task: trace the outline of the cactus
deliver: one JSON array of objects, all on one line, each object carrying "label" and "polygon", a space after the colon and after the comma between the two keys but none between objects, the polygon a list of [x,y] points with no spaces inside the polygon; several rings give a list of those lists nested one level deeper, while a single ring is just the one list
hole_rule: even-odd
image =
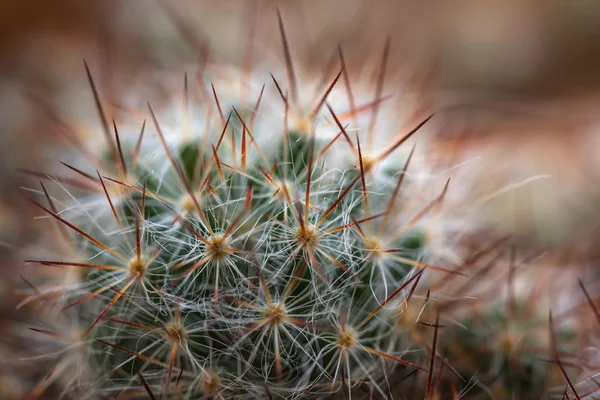
[{"label": "cactus", "polygon": [[[459,398],[456,384],[443,381],[442,370],[450,370],[454,378],[477,371],[450,359],[460,357],[460,345],[476,346],[486,354],[495,352],[495,343],[486,342],[497,328],[467,319],[470,337],[440,334],[451,330],[443,307],[429,307],[430,300],[449,284],[460,280],[478,260],[466,257],[466,238],[456,233],[466,222],[448,219],[441,207],[450,186],[446,178],[438,184],[409,175],[417,157],[414,146],[408,150],[404,144],[430,120],[430,116],[398,134],[379,150],[374,144],[378,118],[385,101],[383,81],[390,44],[386,42],[375,93],[366,98],[357,95],[339,50],[339,69],[317,82],[318,95],[312,95],[314,81],[304,82],[294,69],[280,16],[286,63],[287,88],[278,72],[271,75],[223,68],[213,75],[205,70],[194,79],[183,76],[183,96],[156,110],[152,105],[120,116],[108,111],[89,67],[85,66],[101,127],[94,141],[70,137],[80,154],[63,160],[71,175],[33,173],[50,179],[57,189],[45,183],[28,198],[47,218],[49,232],[44,249],[26,260],[22,306],[35,304],[50,320],[29,328],[27,339],[39,344],[40,359],[49,360],[50,372],[31,392],[29,399],[42,398],[55,385],[62,397],[83,399],[106,398],[406,398],[402,383],[417,376],[418,388],[411,394],[429,399]],[[473,388],[467,379],[462,390]]]},{"label": "cactus", "polygon": [[[157,113],[148,103],[147,120],[129,124],[109,121],[90,69],[86,66],[106,143],[83,152],[84,158],[65,162],[71,173],[69,180],[57,176],[53,179],[68,193],[66,201],[49,194],[45,184],[31,201],[54,223],[60,243],[42,257],[27,260],[32,289],[23,303],[38,301],[42,310],[58,311],[57,326],[32,327],[33,332],[63,348],[46,356],[57,362],[47,377],[32,391],[31,398],[39,397],[53,382],[63,382],[65,395],[83,398],[118,396],[180,398],[266,396],[289,398],[321,398],[334,394],[375,394],[385,397],[389,391],[387,380],[415,371],[426,371],[426,353],[405,337],[381,312],[392,304],[398,306],[427,270],[440,274],[458,274],[455,270],[429,264],[425,258],[426,240],[417,238],[414,227],[442,202],[447,184],[414,215],[402,214],[399,206],[413,150],[402,163],[382,164],[431,117],[396,138],[381,152],[373,153],[369,142],[360,143],[361,127],[351,125],[365,114],[373,130],[381,101],[381,88],[364,104],[348,101],[348,110],[335,110],[328,99],[351,93],[351,86],[340,88],[343,66],[314,102],[302,102],[294,77],[287,90],[273,74],[271,86],[258,85],[252,99],[242,98],[230,80],[200,88],[213,99],[192,99],[187,76],[181,113],[168,108]],[[288,74],[293,77],[293,66],[288,63]],[[80,186],[71,191],[66,185]]]}]

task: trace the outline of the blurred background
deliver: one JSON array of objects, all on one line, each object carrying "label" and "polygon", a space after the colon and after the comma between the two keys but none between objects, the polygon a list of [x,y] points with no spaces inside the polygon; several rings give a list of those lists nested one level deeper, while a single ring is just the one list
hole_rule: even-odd
[{"label": "blurred background", "polygon": [[[49,149],[56,141],[50,109],[71,115],[74,121],[95,113],[83,66],[84,58],[95,72],[101,90],[118,99],[135,85],[156,84],[156,74],[164,70],[191,70],[206,49],[221,63],[243,64],[250,41],[256,45],[255,63],[283,60],[275,10],[279,7],[285,22],[295,63],[308,74],[321,72],[341,44],[351,73],[376,82],[375,75],[385,41],[389,36],[391,45],[385,90],[399,93],[417,107],[436,112],[431,141],[435,157],[450,158],[457,163],[477,157],[476,180],[484,188],[493,180],[512,189],[490,195],[489,218],[501,230],[517,234],[536,247],[568,248],[570,255],[593,263],[600,250],[597,239],[600,205],[600,112],[600,1],[578,0],[469,0],[388,1],[354,0],[175,0],[171,1],[55,0],[50,3],[31,0],[5,0],[0,3],[0,246],[2,268],[7,272],[20,266],[16,252],[36,236],[31,223],[31,210],[18,187],[36,181],[19,173],[18,168],[42,169],[59,160]],[[9,317],[14,307],[7,286],[0,289],[5,294],[4,315]],[[9,280],[2,279],[0,285],[9,285]]]}]

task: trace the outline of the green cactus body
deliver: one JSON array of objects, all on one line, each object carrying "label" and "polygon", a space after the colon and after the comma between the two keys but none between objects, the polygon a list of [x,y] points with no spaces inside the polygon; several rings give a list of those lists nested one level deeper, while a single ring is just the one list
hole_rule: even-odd
[{"label": "green cactus body", "polygon": [[[254,121],[269,112],[267,104],[239,115],[235,106],[207,135],[172,145],[165,136],[159,117],[151,110],[143,135],[123,134],[116,129],[105,154],[98,158],[111,167],[88,177],[103,200],[98,220],[84,209],[72,221],[58,209],[52,198],[36,202],[66,234],[67,247],[84,250],[77,261],[61,251],[55,259],[27,261],[48,268],[74,269],[79,275],[70,285],[57,287],[61,306],[78,315],[76,342],[85,349],[89,364],[85,369],[93,378],[69,386],[72,395],[98,397],[123,394],[134,397],[163,394],[165,398],[268,396],[291,398],[314,398],[366,390],[384,395],[386,374],[425,370],[421,352],[400,339],[396,327],[378,316],[382,306],[407,294],[407,285],[415,280],[421,243],[393,226],[396,193],[374,187],[362,158],[347,170],[327,168],[331,140],[318,139],[319,125],[315,120],[310,132],[269,135],[270,152],[263,151],[256,138],[265,136],[254,128]],[[391,241],[380,241],[374,232],[395,238]],[[359,144],[350,139],[349,143],[360,156]],[[394,174],[402,179],[404,170]]]}]

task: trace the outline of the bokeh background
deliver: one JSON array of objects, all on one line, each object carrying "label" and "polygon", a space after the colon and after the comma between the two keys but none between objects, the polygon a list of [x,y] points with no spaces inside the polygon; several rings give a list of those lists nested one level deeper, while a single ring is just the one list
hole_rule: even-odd
[{"label": "bokeh background", "polygon": [[[339,45],[343,47],[349,68],[357,75],[368,74],[379,61],[385,40],[391,40],[386,88],[405,96],[408,103],[436,112],[435,122],[428,135],[435,156],[456,161],[478,159],[473,165],[481,189],[493,182],[511,189],[495,195],[489,206],[489,218],[498,229],[515,234],[536,248],[568,249],[569,255],[592,265],[600,253],[597,232],[600,224],[600,52],[600,1],[578,0],[433,0],[424,1],[318,0],[126,0],[55,0],[49,3],[30,0],[3,0],[0,4],[0,259],[3,277],[0,281],[3,327],[10,329],[14,307],[11,284],[21,266],[18,251],[36,238],[31,209],[24,199],[22,187],[36,180],[20,173],[18,168],[45,169],[57,164],[55,124],[49,109],[66,112],[76,120],[93,115],[94,110],[83,66],[84,58],[95,71],[102,91],[118,98],[134,87],[147,86],[157,90],[169,90],[155,81],[162,70],[190,70],[207,44],[212,57],[223,63],[243,65],[249,41],[255,43],[254,61],[281,60],[281,45],[276,20],[276,8],[280,9],[285,21],[295,62],[307,71],[322,72]],[[19,386],[11,361],[0,361],[2,380]],[[11,352],[22,351],[2,332],[2,346]]]}]

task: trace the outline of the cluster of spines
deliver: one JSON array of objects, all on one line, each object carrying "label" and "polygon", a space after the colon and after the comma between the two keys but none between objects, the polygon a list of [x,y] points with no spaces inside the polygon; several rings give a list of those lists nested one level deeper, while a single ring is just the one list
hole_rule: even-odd
[{"label": "cluster of spines", "polygon": [[[93,190],[99,196],[81,197],[63,212],[42,185],[47,204],[31,200],[57,223],[62,235],[74,251],[62,252],[54,259],[27,260],[28,263],[79,271],[66,287],[62,283],[42,294],[32,282],[33,298],[41,298],[65,312],[76,312],[84,326],[72,327],[78,333],[70,340],[85,344],[83,350],[97,379],[76,384],[93,387],[100,393],[129,392],[152,396],[158,389],[168,396],[220,395],[224,397],[246,393],[275,393],[289,398],[361,390],[385,395],[384,383],[394,371],[427,370],[409,342],[404,342],[391,321],[379,315],[381,310],[401,304],[421,279],[420,269],[432,269],[444,274],[461,274],[450,269],[434,266],[419,260],[419,249],[403,247],[402,241],[417,221],[441,202],[448,186],[401,229],[390,229],[402,183],[411,158],[395,174],[396,188],[374,187],[370,178],[377,166],[428,121],[429,117],[374,157],[364,157],[358,134],[352,138],[326,99],[344,71],[340,71],[308,114],[299,113],[296,125],[305,131],[289,132],[286,113],[283,137],[269,154],[261,149],[254,123],[263,94],[263,85],[254,108],[229,112],[211,84],[222,128],[213,139],[194,139],[178,145],[169,143],[151,106],[148,111],[163,153],[147,150],[153,156],[144,158],[145,121],[139,134],[130,141],[114,121],[109,125],[99,93],[86,66],[108,148],[92,160],[97,166],[95,173],[64,163],[76,175],[69,181],[53,177],[62,186],[72,182]],[[326,155],[342,139],[352,150],[353,163],[345,170],[327,168]],[[320,140],[318,114],[326,107],[330,115],[327,122],[340,130],[332,139]],[[63,361],[33,393],[37,395],[70,366]],[[379,98],[365,106],[353,107],[345,116],[371,111],[376,117]],[[287,112],[291,107],[295,89],[287,97],[274,77],[273,81]],[[49,330],[37,329],[40,334],[55,335]],[[66,217],[76,210],[73,222]],[[384,245],[379,237],[388,236]]]},{"label": "cluster of spines", "polygon": [[[402,194],[414,148],[402,166],[384,170],[382,163],[430,119],[426,118],[408,133],[403,132],[380,151],[372,153],[377,118],[384,100],[383,83],[390,42],[386,43],[373,100],[357,105],[340,49],[340,70],[312,104],[301,104],[299,85],[280,18],[289,89],[270,75],[279,104],[263,100],[270,88],[262,85],[250,103],[249,76],[243,76],[242,91],[222,98],[219,82],[206,84],[206,78],[199,75],[200,107],[192,110],[186,74],[180,124],[167,135],[150,104],[147,115],[156,135],[146,133],[146,118],[137,133],[110,123],[99,92],[86,65],[106,144],[104,150],[85,150],[86,146],[75,134],[69,138],[95,168],[64,163],[73,176],[50,178],[60,186],[92,191],[92,196],[67,193],[72,200],[64,207],[41,186],[44,201],[31,200],[55,221],[61,237],[56,257],[26,261],[31,264],[61,268],[61,274],[44,270],[43,279],[23,278],[30,295],[23,301],[39,300],[43,309],[60,310],[60,326],[30,328],[35,333],[67,345],[49,356],[59,358],[47,377],[31,392],[30,399],[38,398],[56,381],[62,380],[66,394],[90,397],[122,396],[158,398],[247,397],[323,398],[329,396],[404,397],[397,385],[421,372],[425,399],[458,398],[477,384],[462,377],[476,372],[482,362],[463,355],[476,349],[484,365],[502,365],[500,385],[511,391],[546,382],[546,371],[531,369],[537,358],[513,372],[514,360],[524,362],[513,346],[541,336],[524,332],[517,305],[509,300],[499,318],[487,315],[461,321],[470,331],[440,337],[440,317],[456,308],[453,302],[433,306],[429,293],[451,285],[486,254],[494,254],[503,240],[451,267],[430,264],[427,237],[415,235],[414,228],[425,218],[439,211],[449,184],[411,216],[399,203],[412,200]],[[576,399],[595,394],[579,395],[559,356],[557,334],[550,317],[550,353]],[[466,294],[499,261],[497,256],[456,289],[454,298],[466,298]],[[342,81],[348,112],[336,112],[328,100]],[[462,391],[442,380],[444,369],[465,386]],[[190,114],[206,113],[203,124],[192,124]],[[283,127],[274,127],[272,115],[283,112]],[[330,167],[340,153],[347,166]],[[515,333],[513,328],[521,331],[488,343],[499,332]],[[428,291],[422,281],[424,271],[431,271],[428,281]],[[366,133],[367,155],[359,139]],[[335,133],[324,138],[320,134],[324,128]],[[50,174],[26,171],[44,179]],[[582,283],[587,301],[598,314]],[[514,270],[512,255],[508,287]],[[370,115],[365,126],[360,126],[364,115]],[[470,361],[450,364],[449,359]]]}]

